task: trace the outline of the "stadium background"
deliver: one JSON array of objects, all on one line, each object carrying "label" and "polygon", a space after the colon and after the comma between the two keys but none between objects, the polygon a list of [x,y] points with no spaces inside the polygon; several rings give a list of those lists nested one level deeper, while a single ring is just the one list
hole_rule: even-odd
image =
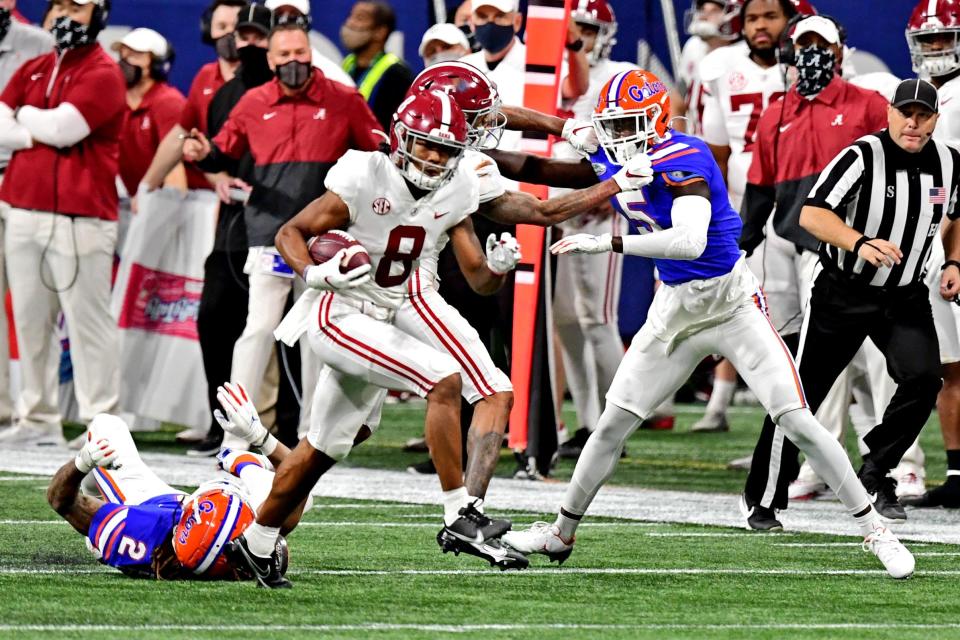
[{"label": "stadium background", "polygon": [[[173,43],[177,56],[171,79],[185,94],[197,69],[214,58],[213,50],[201,43],[199,36],[199,17],[209,0],[114,0],[110,24],[114,28],[147,26],[159,31]],[[913,3],[902,0],[816,0],[814,4],[820,12],[834,16],[849,29],[849,46],[873,54],[883,61],[892,73],[902,78],[912,75],[904,32]],[[618,42],[611,58],[617,60],[637,60],[637,41],[645,41],[659,59],[669,65],[668,47],[659,0],[628,0],[614,3],[619,24]],[[392,0],[398,19],[398,33],[393,37],[402,39],[403,57],[417,72],[423,67],[417,52],[421,35],[433,22],[432,2],[428,0]],[[331,52],[330,46],[339,46],[339,30],[355,0],[310,0],[314,17],[312,29],[330,41],[319,49],[326,53]],[[46,5],[45,0],[19,0],[18,9],[34,22],[39,20]],[[677,19],[682,30],[683,13],[690,5],[689,0],[674,0]],[[446,0],[450,17],[459,1]],[[526,0],[521,0],[522,10],[526,10]]]}]

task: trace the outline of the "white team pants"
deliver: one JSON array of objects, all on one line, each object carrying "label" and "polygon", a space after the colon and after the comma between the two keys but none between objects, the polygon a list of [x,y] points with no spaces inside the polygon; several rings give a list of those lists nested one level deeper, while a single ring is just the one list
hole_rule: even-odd
[{"label": "white team pants", "polygon": [[512,391],[512,385],[508,376],[496,367],[486,347],[481,341],[477,332],[462,316],[458,311],[444,300],[436,289],[432,279],[418,269],[411,276],[408,282],[408,295],[396,313],[395,327],[436,349],[453,357],[459,365],[462,384],[462,395],[468,403],[473,404],[496,393]]},{"label": "white team pants", "polygon": [[4,242],[20,357],[21,387],[18,409],[24,425],[60,425],[61,419],[58,404],[58,354],[52,352],[58,312],[62,310],[66,319],[72,359],[75,391],[81,420],[89,420],[96,414],[116,411],[119,396],[118,335],[116,322],[110,312],[111,280],[117,232],[117,222],[11,208],[8,214]]},{"label": "white team pants", "polygon": [[363,302],[327,291],[320,297],[311,313],[308,333],[310,345],[324,364],[315,390],[308,441],[313,447],[334,459],[343,459],[349,452],[360,427],[365,424],[375,431],[379,421],[371,418],[379,415],[379,410],[388,389],[412,392],[424,398],[443,379],[460,372],[460,366],[454,358],[394,326],[395,312],[369,302]]},{"label": "white team pants", "polygon": [[[244,384],[253,397],[261,398],[260,390],[270,362],[274,358],[276,343],[273,333],[282,320],[287,299],[292,290],[298,296],[302,294],[304,285],[301,279],[275,275],[261,260],[271,248],[260,247],[251,249],[245,270],[249,278],[249,299],[246,325],[242,334],[234,346],[231,373],[233,380]],[[301,383],[304,390],[301,409],[300,432],[306,432],[309,420],[311,395],[307,390],[315,388],[320,366],[306,341],[301,341]],[[285,375],[281,362],[280,375]]]}]

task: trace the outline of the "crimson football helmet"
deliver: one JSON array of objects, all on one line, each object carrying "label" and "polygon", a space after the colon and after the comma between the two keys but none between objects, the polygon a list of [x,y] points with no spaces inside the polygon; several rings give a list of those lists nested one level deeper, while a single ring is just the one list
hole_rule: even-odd
[{"label": "crimson football helmet", "polygon": [[907,40],[914,71],[918,73],[926,73],[933,77],[943,76],[960,69],[960,0],[922,0],[915,8],[909,20],[905,35]]},{"label": "crimson football helmet", "polygon": [[670,90],[653,72],[642,70],[632,70],[616,74],[603,87],[591,118],[600,143],[610,161],[622,166],[639,153],[645,153],[668,135],[670,114]]},{"label": "crimson football helmet", "polygon": [[[390,149],[392,158],[407,180],[417,187],[429,191],[434,191],[453,175],[462,154],[467,145],[468,129],[464,114],[452,96],[445,92],[437,90],[430,90],[408,96],[400,105],[392,118],[390,136]],[[440,160],[434,161],[418,156],[418,147],[422,155],[424,149],[440,154]]]},{"label": "crimson football helmet", "polygon": [[593,49],[588,55],[589,65],[594,65],[603,59],[608,58],[613,46],[617,43],[616,36],[618,26],[613,9],[606,0],[577,0],[570,15],[576,23],[590,26],[599,29]]},{"label": "crimson football helmet", "polygon": [[439,90],[451,95],[463,112],[468,128],[468,145],[477,148],[496,148],[504,130],[507,119],[500,109],[502,103],[495,83],[477,68],[467,63],[456,61],[435,64],[423,70],[414,80],[406,96],[426,91]]}]

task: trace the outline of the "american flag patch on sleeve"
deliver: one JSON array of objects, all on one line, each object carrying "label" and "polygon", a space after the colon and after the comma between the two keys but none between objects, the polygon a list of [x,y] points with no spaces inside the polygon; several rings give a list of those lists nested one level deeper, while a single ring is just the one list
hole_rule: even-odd
[{"label": "american flag patch on sleeve", "polygon": [[946,191],[944,187],[939,187],[935,188],[930,188],[928,197],[930,204],[945,204],[946,198]]}]

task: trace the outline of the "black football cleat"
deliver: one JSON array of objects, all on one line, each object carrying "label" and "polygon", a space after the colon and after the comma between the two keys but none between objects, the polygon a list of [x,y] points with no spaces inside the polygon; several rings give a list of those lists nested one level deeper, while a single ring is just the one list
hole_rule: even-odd
[{"label": "black football cleat", "polygon": [[895,491],[896,483],[892,478],[884,477],[878,479],[871,475],[862,474],[861,479],[874,507],[880,516],[890,523],[897,524],[905,522],[907,518],[905,510],[896,495]]},{"label": "black football cleat", "polygon": [[460,518],[449,527],[455,535],[461,535],[466,539],[475,540],[477,530],[484,541],[499,538],[512,528],[512,522],[508,519],[492,519],[477,509],[477,505],[483,503],[478,499],[459,510]]},{"label": "black football cleat", "polygon": [[509,569],[522,570],[529,566],[529,560],[521,553],[502,545],[499,540],[493,539],[486,541],[471,541],[465,540],[451,531],[450,527],[445,526],[437,533],[437,541],[443,553],[453,552],[455,556],[464,553],[469,554],[488,561],[492,567],[496,567],[503,571]]},{"label": "black football cleat", "polygon": [[287,560],[286,542],[282,537],[278,538],[278,542],[274,552],[267,558],[262,558],[253,554],[249,549],[246,538],[242,535],[226,544],[224,551],[226,559],[238,572],[252,574],[258,583],[258,587],[263,587],[271,589],[292,589],[292,583],[284,577]]}]

